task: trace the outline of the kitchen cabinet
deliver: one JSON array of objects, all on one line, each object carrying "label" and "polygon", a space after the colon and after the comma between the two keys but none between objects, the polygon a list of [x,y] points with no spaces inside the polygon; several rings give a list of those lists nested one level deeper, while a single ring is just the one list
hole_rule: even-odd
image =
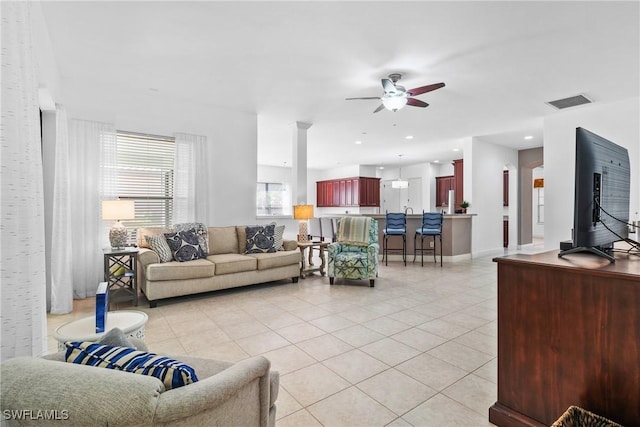
[{"label": "kitchen cabinet", "polygon": [[454,170],[453,185],[452,189],[455,191],[455,209],[459,209],[460,205],[464,199],[463,170],[463,159],[458,159],[453,161]]},{"label": "kitchen cabinet", "polygon": [[503,174],[503,206],[509,206],[509,171],[504,169]]},{"label": "kitchen cabinet", "polygon": [[380,179],[368,177],[352,177],[339,179],[320,181],[316,181],[316,203],[317,207],[380,207]]},{"label": "kitchen cabinet", "polygon": [[436,177],[436,207],[448,206],[448,198],[449,190],[454,189],[454,176],[443,176],[439,177]]}]

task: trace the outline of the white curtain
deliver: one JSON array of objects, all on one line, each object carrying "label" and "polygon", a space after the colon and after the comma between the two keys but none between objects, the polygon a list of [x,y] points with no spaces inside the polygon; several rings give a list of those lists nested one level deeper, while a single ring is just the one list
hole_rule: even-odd
[{"label": "white curtain", "polygon": [[84,298],[94,296],[98,285],[103,279],[103,248],[109,247],[108,234],[109,224],[101,219],[101,199],[115,199],[115,160],[116,134],[114,125],[82,120],[70,120],[69,125],[69,147],[68,166],[70,185],[70,202],[71,206],[69,223],[73,254],[72,282],[74,298]]},{"label": "white curtain", "polygon": [[201,222],[206,224],[208,219],[208,205],[210,201],[207,192],[209,181],[208,177],[207,144],[206,136],[193,135],[184,133],[175,133],[174,187],[174,194],[173,215],[174,223],[193,222]]},{"label": "white curtain", "polygon": [[2,124],[0,140],[1,148],[0,162],[1,166],[0,240],[1,278],[0,286],[1,360],[19,356],[36,356],[46,352],[46,288],[43,177],[38,98],[32,40],[31,4],[27,2],[1,2],[2,22],[1,28],[2,42]]},{"label": "white curtain", "polygon": [[61,105],[56,105],[56,130],[54,158],[54,172],[52,202],[51,251],[51,266],[50,270],[51,288],[51,298],[50,313],[55,314],[65,314],[73,311],[73,288],[72,277],[74,265],[74,253],[71,238],[74,232],[71,217],[70,189],[69,136],[66,110]]}]

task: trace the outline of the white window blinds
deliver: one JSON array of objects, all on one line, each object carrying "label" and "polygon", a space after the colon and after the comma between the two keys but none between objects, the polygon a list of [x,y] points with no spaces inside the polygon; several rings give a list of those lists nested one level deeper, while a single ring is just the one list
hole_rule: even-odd
[{"label": "white window blinds", "polygon": [[130,230],[132,241],[136,240],[136,230],[140,227],[170,227],[173,219],[173,192],[174,138],[117,131],[117,192],[120,199],[135,200],[135,219],[122,222]]}]

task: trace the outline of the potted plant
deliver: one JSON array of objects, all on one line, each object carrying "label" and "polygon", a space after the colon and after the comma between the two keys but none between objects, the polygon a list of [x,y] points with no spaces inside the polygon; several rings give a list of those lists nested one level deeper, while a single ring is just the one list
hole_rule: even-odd
[{"label": "potted plant", "polygon": [[460,203],[460,207],[462,208],[462,212],[463,214],[466,213],[468,207],[470,207],[470,203],[468,201],[464,200]]}]

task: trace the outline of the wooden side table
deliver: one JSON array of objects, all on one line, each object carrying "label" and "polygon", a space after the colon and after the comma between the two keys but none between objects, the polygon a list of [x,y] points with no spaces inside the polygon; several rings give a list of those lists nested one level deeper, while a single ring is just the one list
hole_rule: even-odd
[{"label": "wooden side table", "polygon": [[104,249],[104,281],[108,283],[109,304],[117,302],[132,301],[136,307],[138,304],[138,287],[137,282],[138,248],[110,249]]},{"label": "wooden side table", "polygon": [[[320,272],[321,276],[325,276],[325,268],[326,262],[324,253],[326,248],[329,244],[329,242],[298,242],[298,246],[301,254],[301,260],[300,277],[305,278],[307,273],[311,273],[316,271]],[[320,266],[314,266],[312,259],[314,247],[315,248],[319,249],[319,254],[321,261]],[[305,250],[309,249],[308,260],[308,266],[305,258]]]}]

